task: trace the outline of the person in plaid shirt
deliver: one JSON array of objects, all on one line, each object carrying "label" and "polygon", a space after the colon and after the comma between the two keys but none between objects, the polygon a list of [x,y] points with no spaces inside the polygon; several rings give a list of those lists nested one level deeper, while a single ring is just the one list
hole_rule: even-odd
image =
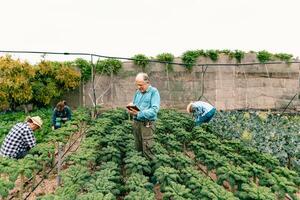
[{"label": "person in plaid shirt", "polygon": [[34,147],[36,144],[36,140],[32,132],[40,128],[41,128],[43,122],[39,116],[34,116],[36,117],[28,117],[25,123],[18,123],[14,126],[12,128],[4,140],[0,150],[0,155],[11,158],[20,159],[24,157],[30,149]]}]

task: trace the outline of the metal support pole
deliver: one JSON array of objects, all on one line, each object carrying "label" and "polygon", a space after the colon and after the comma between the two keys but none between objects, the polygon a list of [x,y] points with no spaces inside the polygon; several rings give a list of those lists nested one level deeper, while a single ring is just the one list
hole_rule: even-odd
[{"label": "metal support pole", "polygon": [[96,103],[97,105],[96,100],[97,102],[96,98],[95,85],[95,67],[93,61],[93,56],[91,53],[91,64],[92,68],[91,69],[92,83],[93,99],[94,112],[92,117],[94,117],[92,118],[96,117]]},{"label": "metal support pole", "polygon": [[202,79],[201,90],[201,94],[199,98],[198,97],[198,101],[201,100],[202,96],[203,98],[204,92],[204,79],[206,71],[208,67],[209,66],[205,65],[205,69],[204,70],[204,65],[202,65]]},{"label": "metal support pole", "polygon": [[297,92],[293,97],[288,104],[284,109],[282,113],[281,112],[280,117],[283,113],[284,115],[284,113],[289,106],[297,95],[299,94]]}]

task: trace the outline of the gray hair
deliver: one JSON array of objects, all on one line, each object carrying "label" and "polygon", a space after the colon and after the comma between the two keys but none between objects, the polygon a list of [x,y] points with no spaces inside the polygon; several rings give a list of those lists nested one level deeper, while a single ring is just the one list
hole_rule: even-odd
[{"label": "gray hair", "polygon": [[145,82],[148,83],[150,82],[149,76],[145,73],[138,73],[136,77],[136,81],[137,79],[141,79]]}]

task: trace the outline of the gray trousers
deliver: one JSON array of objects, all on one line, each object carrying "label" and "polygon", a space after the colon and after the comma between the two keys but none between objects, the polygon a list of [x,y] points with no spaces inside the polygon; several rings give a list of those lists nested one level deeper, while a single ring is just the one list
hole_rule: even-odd
[{"label": "gray trousers", "polygon": [[153,131],[155,130],[155,126],[154,122],[148,122],[134,121],[133,126],[133,132],[135,139],[135,146],[137,150],[138,151],[142,152],[145,157],[152,160],[154,156],[152,152],[152,148],[154,143]]}]

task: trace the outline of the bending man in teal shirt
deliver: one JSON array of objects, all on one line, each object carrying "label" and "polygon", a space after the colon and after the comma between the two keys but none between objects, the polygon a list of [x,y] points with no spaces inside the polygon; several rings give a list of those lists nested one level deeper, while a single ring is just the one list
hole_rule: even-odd
[{"label": "bending man in teal shirt", "polygon": [[[160,96],[158,90],[150,85],[150,81],[148,75],[145,73],[139,73],[136,77],[135,82],[137,89],[134,96],[133,102],[127,105],[128,111],[133,117],[134,121],[133,128],[133,132],[135,139],[135,145],[137,150],[142,152],[144,156],[145,156],[149,159],[153,159],[153,155],[151,151],[154,141],[153,134],[153,130],[156,128],[154,123],[157,118],[157,114],[159,110],[160,106]],[[135,105],[138,109],[138,110],[128,107]]]},{"label": "bending man in teal shirt", "polygon": [[187,112],[192,113],[195,120],[196,126],[200,126],[203,123],[207,123],[212,119],[215,114],[216,110],[212,105],[206,102],[200,101],[194,101],[196,102],[191,102],[187,107]]}]

